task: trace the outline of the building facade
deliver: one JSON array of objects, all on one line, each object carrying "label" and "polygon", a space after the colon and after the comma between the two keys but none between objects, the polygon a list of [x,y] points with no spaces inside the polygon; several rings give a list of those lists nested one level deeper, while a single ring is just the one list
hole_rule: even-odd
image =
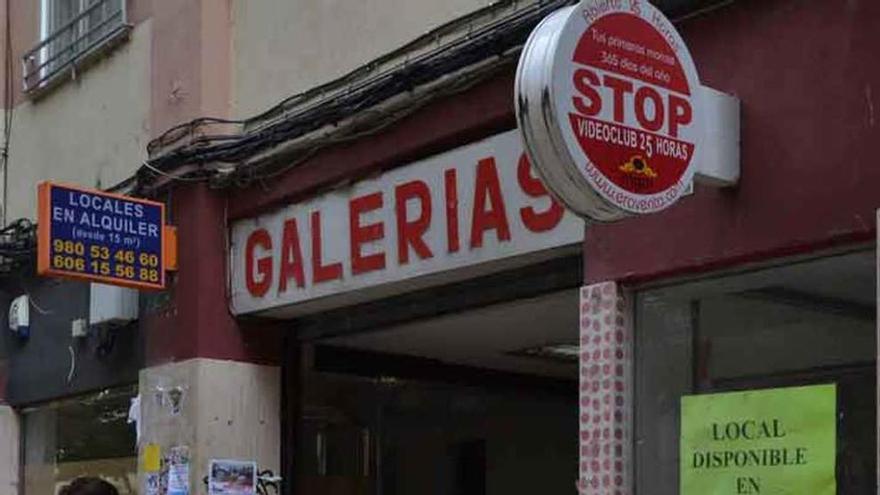
[{"label": "building facade", "polygon": [[[31,318],[29,338],[3,331],[0,424],[0,493],[47,493],[80,473],[105,476],[127,493],[143,493],[154,480],[182,479],[189,493],[204,493],[211,459],[243,459],[282,477],[281,493],[397,494],[450,493],[686,493],[683,397],[834,383],[836,392],[832,481],[814,493],[875,493],[877,468],[876,373],[876,172],[870,152],[878,134],[873,100],[880,74],[871,61],[880,6],[868,1],[654,2],[672,18],[692,53],[703,84],[737,97],[741,103],[740,181],[730,189],[698,186],[666,212],[605,224],[587,223],[561,208],[534,173],[516,130],[514,80],[520,49],[540,19],[572,2],[221,2],[7,1],[6,54],[14,61],[5,112],[11,114],[4,205],[7,222],[33,218],[36,181],[59,180],[163,200],[178,234],[179,266],[164,292],[140,293],[138,319],[74,336],[75,320],[89,320],[101,294],[87,284],[37,279],[27,256],[14,257],[3,283],[3,302],[28,295]],[[584,401],[593,386],[591,358],[609,391],[607,403]],[[27,229],[8,235],[27,252]]]}]

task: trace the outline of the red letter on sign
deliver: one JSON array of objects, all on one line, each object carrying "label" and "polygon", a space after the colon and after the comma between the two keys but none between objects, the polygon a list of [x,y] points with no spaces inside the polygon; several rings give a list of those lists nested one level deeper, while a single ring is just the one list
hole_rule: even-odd
[{"label": "red letter on sign", "polygon": [[[411,245],[416,253],[421,259],[430,258],[433,254],[425,243],[422,237],[430,225],[432,210],[430,191],[426,183],[419,180],[397,185],[395,195],[395,205],[396,213],[398,258],[401,265],[409,262],[409,246]],[[419,203],[419,216],[413,221],[407,220],[407,202],[411,199],[417,199]]]},{"label": "red letter on sign", "polygon": [[[543,232],[551,230],[557,226],[563,217],[564,211],[563,207],[559,204],[551,197],[551,201],[550,206],[547,211],[540,213],[536,212],[532,206],[520,208],[520,214],[523,222],[527,229],[533,232]],[[527,195],[534,198],[550,196],[542,182],[531,175],[531,166],[527,157],[524,153],[520,158],[518,165],[517,172],[518,181],[521,188]]]},{"label": "red letter on sign", "polygon": [[680,125],[686,125],[692,122],[692,110],[688,101],[680,97],[674,95],[670,95],[669,98],[670,115],[669,132],[670,136],[674,138],[678,137],[678,129]]},{"label": "red letter on sign", "polygon": [[460,250],[458,211],[457,182],[457,173],[455,169],[449,169],[444,173],[445,181],[446,217],[448,252],[453,253]]},{"label": "red letter on sign", "polygon": [[321,220],[320,211],[314,211],[311,216],[311,253],[313,277],[313,283],[318,283],[342,278],[342,265],[338,262],[323,266],[322,253]]},{"label": "red letter on sign", "polygon": [[356,275],[374,270],[383,269],[385,265],[385,254],[381,252],[364,256],[361,252],[361,246],[366,243],[384,238],[384,224],[380,222],[368,225],[360,225],[360,217],[362,213],[372,211],[382,207],[383,201],[381,192],[371,194],[350,200],[349,211],[352,273]]},{"label": "red letter on sign", "polygon": [[609,75],[604,76],[604,85],[612,89],[613,90],[614,112],[614,120],[619,123],[623,123],[625,118],[624,99],[624,94],[633,92],[633,86],[631,82]]},{"label": "red letter on sign", "polygon": [[[664,111],[662,96],[654,89],[649,86],[643,86],[637,90],[635,97],[635,107],[636,117],[640,125],[647,130],[656,132],[663,127]],[[648,119],[645,108],[646,100],[651,100],[654,111],[654,115],[652,119]]]},{"label": "red letter on sign", "polygon": [[[472,218],[470,244],[471,248],[483,246],[483,235],[486,230],[496,229],[499,241],[510,241],[510,231],[494,158],[487,158],[479,161],[477,169],[474,193],[474,202]],[[489,204],[487,210],[487,199]]]},{"label": "red letter on sign", "polygon": [[599,79],[592,70],[581,68],[575,71],[573,78],[574,85],[576,89],[582,96],[573,96],[573,103],[577,111],[581,114],[588,116],[593,116],[598,114],[601,110],[601,97],[594,87],[599,85]]},{"label": "red letter on sign", "polygon": [[[267,230],[261,228],[253,231],[247,239],[245,256],[246,270],[246,286],[250,294],[255,297],[261,297],[265,295],[271,285],[272,279],[272,258],[271,254],[272,244],[271,238]],[[255,260],[255,248],[258,246],[271,253],[257,260]],[[254,271],[254,263],[260,276],[257,281]]]},{"label": "red letter on sign", "polygon": [[294,217],[285,221],[283,231],[278,291],[283,292],[287,290],[288,280],[292,277],[295,279],[297,286],[301,288],[305,285],[302,255],[300,244],[297,222]]}]

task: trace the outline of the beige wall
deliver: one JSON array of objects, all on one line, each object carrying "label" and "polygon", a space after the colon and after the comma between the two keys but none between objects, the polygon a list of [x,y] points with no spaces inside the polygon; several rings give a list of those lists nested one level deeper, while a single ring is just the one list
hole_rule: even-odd
[{"label": "beige wall", "polygon": [[233,0],[233,114],[239,117],[249,117],[274,105],[284,98],[336,78],[442,24],[492,3],[485,0]]},{"label": "beige wall", "polygon": [[18,493],[19,475],[19,421],[16,413],[10,406],[0,406],[0,495],[14,495]]},{"label": "beige wall", "polygon": [[130,176],[146,157],[146,146],[149,140],[150,105],[149,74],[151,21],[145,21],[135,28],[129,41],[116,48],[101,61],[81,72],[77,81],[68,81],[35,101],[26,100],[15,107],[10,153],[9,176],[8,220],[22,217],[35,218],[35,190],[37,182],[45,180],[67,181],[90,187],[109,187]]},{"label": "beige wall", "polygon": [[[141,446],[152,443],[160,445],[164,457],[173,446],[187,446],[191,457],[190,480],[192,493],[203,493],[201,481],[206,474],[211,459],[235,459],[256,461],[260,469],[270,469],[278,474],[280,463],[280,370],[276,367],[207,359],[194,359],[141,370],[139,387],[141,397],[142,431]],[[175,412],[167,401],[158,398],[175,388],[183,392],[179,412]]]}]

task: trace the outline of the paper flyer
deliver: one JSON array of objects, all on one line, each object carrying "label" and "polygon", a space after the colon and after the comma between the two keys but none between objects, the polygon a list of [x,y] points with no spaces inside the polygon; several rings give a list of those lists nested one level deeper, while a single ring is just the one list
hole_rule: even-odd
[{"label": "paper flyer", "polygon": [[144,491],[145,495],[158,495],[161,493],[160,488],[161,485],[160,480],[160,474],[157,472],[146,474],[144,480]]},{"label": "paper flyer", "polygon": [[681,495],[716,495],[740,493],[752,493],[766,495],[834,495],[836,491],[836,451],[837,400],[835,384],[814,386],[746,391],[682,397],[680,460],[681,478]]},{"label": "paper flyer", "polygon": [[189,475],[190,467],[189,450],[187,447],[179,446],[171,448],[169,454],[168,477],[168,486],[167,491],[168,495],[189,495]]}]

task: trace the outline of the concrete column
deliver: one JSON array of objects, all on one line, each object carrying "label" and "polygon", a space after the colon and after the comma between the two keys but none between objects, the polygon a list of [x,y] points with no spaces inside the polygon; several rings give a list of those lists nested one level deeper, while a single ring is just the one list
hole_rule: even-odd
[{"label": "concrete column", "polygon": [[580,300],[580,453],[578,489],[582,494],[597,495],[631,495],[633,491],[633,461],[632,440],[633,410],[633,338],[630,301],[615,282],[606,282],[581,288]]},{"label": "concrete column", "polygon": [[0,495],[15,495],[19,494],[20,438],[20,432],[18,415],[10,406],[0,405]]},{"label": "concrete column", "polygon": [[189,481],[191,494],[207,493],[203,483],[211,459],[233,459],[257,462],[258,469],[269,469],[279,474],[281,429],[280,420],[281,380],[279,367],[203,358],[189,360],[152,367],[142,370],[140,377],[141,411],[141,441],[139,447],[139,479],[143,491],[145,447],[150,444],[159,444],[162,458],[166,460],[173,448],[182,447],[188,452],[190,463]]}]

